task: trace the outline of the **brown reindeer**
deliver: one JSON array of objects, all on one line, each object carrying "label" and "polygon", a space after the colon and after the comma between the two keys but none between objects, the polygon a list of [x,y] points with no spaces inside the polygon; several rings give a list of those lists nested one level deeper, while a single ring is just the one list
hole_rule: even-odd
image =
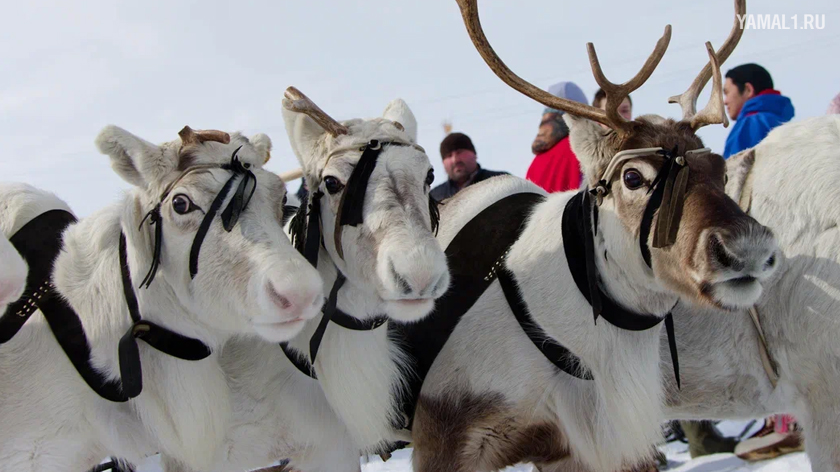
[{"label": "brown reindeer", "polygon": [[[414,470],[422,472],[495,470],[521,462],[534,462],[544,471],[553,470],[553,463],[571,456],[592,472],[609,472],[646,462],[661,431],[663,387],[659,367],[659,329],[643,320],[666,320],[676,303],[692,302],[732,311],[755,304],[777,266],[778,249],[772,232],[744,213],[725,193],[725,161],[705,147],[695,132],[704,125],[729,124],[724,113],[720,64],[731,54],[743,33],[737,26],[717,53],[707,41],[709,61],[685,93],[668,99],[681,105],[684,117],[679,121],[650,114],[628,122],[617,113],[619,103],[648,79],[666,51],[671,35],[670,25],[637,75],[617,86],[605,77],[592,44],[587,45],[594,77],[607,94],[605,110],[555,97],[516,76],[493,51],[481,28],[475,0],[457,0],[472,41],[493,72],[513,88],[547,106],[565,111],[572,147],[585,172],[587,191],[547,195],[535,186],[514,177],[498,177],[466,189],[442,205],[439,241],[447,247],[453,278],[452,298],[472,277],[456,259],[473,255],[468,264],[479,268],[483,259],[490,260],[489,284],[465,312],[446,316],[462,316],[430,363],[418,361],[418,370],[425,378],[413,416]],[[480,244],[471,244],[466,229],[476,219],[488,217]],[[495,255],[490,242],[513,224],[513,243]],[[697,113],[696,101],[701,89],[714,78],[709,104]],[[547,343],[579,363],[575,365],[548,355]],[[406,328],[407,339],[422,339],[412,333],[423,329],[423,322]],[[735,0],[735,14],[745,14],[745,0]],[[413,345],[413,356],[423,360],[424,346]],[[522,194],[538,194],[524,208]],[[446,310],[446,296],[435,310]]]}]

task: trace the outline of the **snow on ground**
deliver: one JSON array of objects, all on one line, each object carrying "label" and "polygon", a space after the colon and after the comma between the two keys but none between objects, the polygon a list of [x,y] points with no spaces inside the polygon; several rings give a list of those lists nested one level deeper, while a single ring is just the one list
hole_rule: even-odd
[{"label": "snow on ground", "polygon": [[[810,462],[804,452],[786,455],[772,460],[749,463],[742,460],[731,454],[718,454],[702,457],[692,460],[687,449],[687,445],[680,443],[673,443],[662,447],[668,459],[668,466],[659,470],[670,472],[811,472]],[[377,457],[370,457],[370,462],[362,464],[362,472],[411,472],[410,457],[410,450],[397,451],[387,462],[383,462]],[[530,464],[506,468],[503,472],[537,472]]]},{"label": "snow on ground", "polygon": [[[804,452],[785,455],[775,459],[750,463],[742,460],[731,454],[718,454],[691,459],[686,444],[679,442],[671,442],[660,447],[667,457],[669,465],[659,470],[670,472],[811,472],[810,461]],[[362,459],[362,472],[411,472],[411,449],[395,451],[389,461],[383,462],[377,455]],[[717,426],[725,436],[738,436],[746,426],[747,422],[724,421]],[[161,472],[159,457],[154,456],[138,466],[138,472]],[[502,472],[537,472],[531,465],[520,465],[507,468]],[[754,432],[759,426],[754,426],[750,432]]]}]

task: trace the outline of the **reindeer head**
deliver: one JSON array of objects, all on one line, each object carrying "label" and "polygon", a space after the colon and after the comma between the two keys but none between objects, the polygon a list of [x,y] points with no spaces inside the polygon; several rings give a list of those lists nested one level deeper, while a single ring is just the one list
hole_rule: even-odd
[{"label": "reindeer head", "polygon": [[[728,124],[723,105],[720,65],[733,51],[742,34],[737,16],[746,14],[745,0],[735,0],[736,17],[729,37],[717,53],[709,42],[705,43],[710,60],[684,94],[668,99],[683,107],[683,119],[679,121],[650,115],[627,121],[616,111],[622,101],[648,79],[666,51],[671,33],[670,24],[639,73],[625,84],[617,85],[608,81],[602,71],[593,44],[587,45],[591,66],[596,80],[606,93],[606,110],[556,97],[528,83],[510,71],[492,49],[481,28],[475,0],[458,0],[469,34],[479,52],[494,72],[513,88],[547,106],[565,111],[564,118],[570,128],[570,143],[584,171],[588,187],[597,201],[599,216],[596,231],[606,253],[623,260],[622,268],[632,277],[647,277],[664,289],[723,308],[731,309],[751,306],[760,298],[763,284],[775,270],[779,250],[771,231],[744,213],[724,192],[725,166],[723,158],[705,148],[695,131],[707,124]],[[712,76],[714,83],[710,103],[698,114],[695,109],[697,96]],[[605,124],[611,129],[606,131],[595,122]]]},{"label": "reindeer head", "polygon": [[[127,240],[132,281],[154,292],[150,297],[166,296],[172,298],[199,322],[214,330],[229,334],[254,332],[272,342],[285,341],[297,334],[307,320],[317,315],[323,302],[322,283],[319,275],[294,249],[283,233],[282,226],[286,188],[278,176],[261,168],[272,145],[267,135],[257,135],[249,139],[237,133],[230,134],[219,131],[196,131],[186,127],[179,133],[181,138],[158,146],[115,126],[108,126],[98,135],[96,143],[101,152],[110,156],[113,169],[124,179],[135,186],[130,196],[131,203],[123,218],[123,230]],[[144,288],[138,292],[143,310]]]},{"label": "reindeer head", "polygon": [[[286,92],[283,114],[292,147],[300,162],[310,193],[309,204],[320,207],[320,238],[333,263],[355,286],[366,288],[381,300],[383,313],[397,320],[409,321],[423,317],[433,309],[434,300],[444,294],[449,284],[449,274],[444,254],[432,232],[437,223],[436,208],[428,193],[434,179],[432,167],[424,150],[416,144],[417,130],[415,118],[405,102],[399,99],[388,104],[381,118],[367,120],[355,119],[339,123],[331,118],[299,91],[291,87]],[[305,241],[317,245],[320,241]]]},{"label": "reindeer head", "polygon": [[0,234],[0,272],[0,316],[4,313],[9,303],[13,302],[21,296],[26,284],[27,268],[26,264],[16,249],[3,234]]}]

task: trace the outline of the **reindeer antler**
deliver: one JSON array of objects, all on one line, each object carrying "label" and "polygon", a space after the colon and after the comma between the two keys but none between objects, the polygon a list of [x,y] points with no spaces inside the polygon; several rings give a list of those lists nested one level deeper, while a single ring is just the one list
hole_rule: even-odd
[{"label": "reindeer antler", "polygon": [[285,92],[285,98],[283,101],[283,106],[289,110],[305,114],[309,116],[334,137],[340,135],[349,133],[348,128],[329,116],[305,95],[293,86],[289,86]]},{"label": "reindeer antler", "polygon": [[639,88],[650,76],[662,58],[668,46],[671,34],[671,27],[667,24],[663,37],[659,39],[653,52],[637,75],[624,84],[616,85],[607,80],[601,68],[592,43],[587,44],[590,61],[596,80],[606,93],[607,99],[606,111],[589,105],[557,97],[527,82],[512,72],[496,54],[483,32],[478,15],[477,0],[457,0],[469,35],[479,53],[494,73],[507,84],[516,90],[544,105],[599,122],[613,129],[620,135],[625,136],[632,132],[632,121],[627,121],[617,113],[617,109],[625,98],[633,91]]},{"label": "reindeer antler", "polygon": [[[722,124],[727,127],[729,122],[724,109],[722,94],[722,82],[720,67],[731,54],[739,42],[743,32],[740,26],[739,17],[743,18],[746,13],[746,0],[734,0],[735,6],[735,17],[733,27],[728,37],[716,54],[713,49],[709,51],[710,59],[689,87],[683,94],[675,96],[669,98],[668,103],[679,103],[683,113],[683,121],[688,121],[695,130],[709,124]],[[696,114],[696,101],[701,91],[712,77],[714,77],[712,95],[709,102],[702,111]],[[707,41],[707,50],[711,47]]]},{"label": "reindeer antler", "polygon": [[[671,36],[671,25],[666,25],[663,35],[657,42],[654,50],[640,70],[633,78],[623,84],[617,85],[609,81],[604,74],[600,65],[593,43],[587,43],[587,50],[594,77],[596,81],[606,94],[606,114],[609,121],[620,128],[625,129],[629,123],[617,111],[623,100],[645,83],[658,65],[667,49]],[[605,123],[609,126],[616,128],[615,126]]]},{"label": "reindeer antler", "polygon": [[224,144],[230,144],[230,135],[225,132],[217,130],[194,130],[188,126],[185,126],[178,134],[182,141],[182,145],[198,144],[210,141],[218,142]]},{"label": "reindeer antler", "polygon": [[283,182],[289,182],[300,178],[304,175],[301,167],[296,169],[292,170],[279,174],[279,176]]}]

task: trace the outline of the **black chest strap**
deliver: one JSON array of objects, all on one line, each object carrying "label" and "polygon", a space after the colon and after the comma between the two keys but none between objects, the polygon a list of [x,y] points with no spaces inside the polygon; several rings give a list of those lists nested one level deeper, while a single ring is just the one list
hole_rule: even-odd
[{"label": "black chest strap", "polygon": [[36,217],[20,229],[10,240],[29,266],[25,294],[21,299],[10,305],[0,320],[0,344],[7,342],[17,333],[35,310],[41,311],[57,341],[75,368],[92,390],[105,399],[114,402],[124,402],[139,395],[142,389],[142,377],[139,354],[134,338],[142,339],[155,349],[172,356],[186,360],[202,360],[210,355],[210,349],[198,340],[181,335],[149,321],[141,320],[137,300],[128,270],[125,237],[122,233],[119,244],[121,271],[124,293],[133,323],[119,345],[120,380],[110,380],[91,364],[91,348],[79,316],[62,295],[56,292],[51,279],[55,260],[62,247],[61,237],[65,229],[77,219],[65,210],[50,210]]},{"label": "black chest strap", "polygon": [[137,298],[133,288],[128,264],[125,235],[121,232],[119,244],[120,266],[124,295],[132,321],[132,325],[122,337],[118,346],[120,374],[122,381],[122,390],[128,398],[134,398],[142,392],[142,373],[139,350],[135,339],[141,339],[153,348],[171,356],[184,360],[195,361],[207,358],[211,353],[209,347],[199,340],[182,335],[149,321],[141,319]]},{"label": "black chest strap", "polygon": [[670,311],[664,318],[649,314],[636,313],[621,306],[614,301],[601,290],[595,260],[593,235],[591,228],[597,228],[597,206],[592,205],[590,192],[582,191],[569,200],[564,211],[562,221],[562,229],[565,253],[568,261],[568,265],[579,291],[591,305],[596,323],[598,317],[602,317],[614,326],[624,330],[635,331],[642,331],[650,329],[665,321],[674,372],[678,388],[680,384],[679,367],[672,315]]},{"label": "black chest strap", "polygon": [[119,382],[108,379],[90,363],[91,350],[80,319],[64,297],[56,292],[52,280],[52,274],[56,258],[60,251],[62,234],[69,225],[77,221],[72,214],[64,210],[55,209],[45,212],[32,219],[9,239],[27,263],[29,268],[26,289],[22,298],[8,307],[0,322],[0,344],[7,342],[17,333],[36,310],[40,310],[59,344],[84,381],[103,398],[117,403],[128,400],[121,390]]},{"label": "black chest strap", "polygon": [[546,359],[550,361],[555,367],[564,372],[575,377],[586,380],[593,380],[591,374],[584,369],[580,359],[546,333],[535,321],[530,313],[514,276],[507,268],[502,267],[497,272],[497,276],[506,299],[517,321],[530,340],[540,351]]},{"label": "black chest strap", "polygon": [[60,251],[59,241],[64,230],[72,223],[76,222],[76,218],[69,212],[57,209],[48,211],[34,218],[17,231],[9,240],[28,265],[28,271],[25,289],[21,298],[9,305],[0,319],[0,345],[8,342],[22,327],[32,314],[55,295],[51,277],[54,263]]},{"label": "black chest strap", "polygon": [[354,317],[337,308],[337,295],[346,280],[345,276],[339,271],[328,298],[322,309],[322,317],[319,324],[310,340],[310,358],[290,347],[287,342],[279,343],[285,355],[299,371],[314,379],[318,379],[314,369],[314,363],[327,327],[329,323],[333,322],[346,329],[358,331],[368,331],[376,329],[385,324],[388,319],[385,315],[363,320]]},{"label": "black chest strap", "polygon": [[390,322],[389,327],[404,346],[406,353],[411,357],[413,374],[408,378],[409,394],[404,397],[401,409],[409,420],[409,425],[400,425],[410,429],[413,422],[414,412],[423,382],[439,353],[462,318],[480,298],[497,276],[514,315],[528,337],[547,359],[559,369],[571,375],[583,378],[577,358],[563,346],[552,340],[533,320],[513,278],[500,264],[501,257],[521,235],[525,222],[535,205],[544,201],[546,197],[533,193],[518,193],[498,200],[483,210],[465,225],[445,249],[451,278],[450,288],[435,304],[433,312],[421,320],[408,324]]}]

